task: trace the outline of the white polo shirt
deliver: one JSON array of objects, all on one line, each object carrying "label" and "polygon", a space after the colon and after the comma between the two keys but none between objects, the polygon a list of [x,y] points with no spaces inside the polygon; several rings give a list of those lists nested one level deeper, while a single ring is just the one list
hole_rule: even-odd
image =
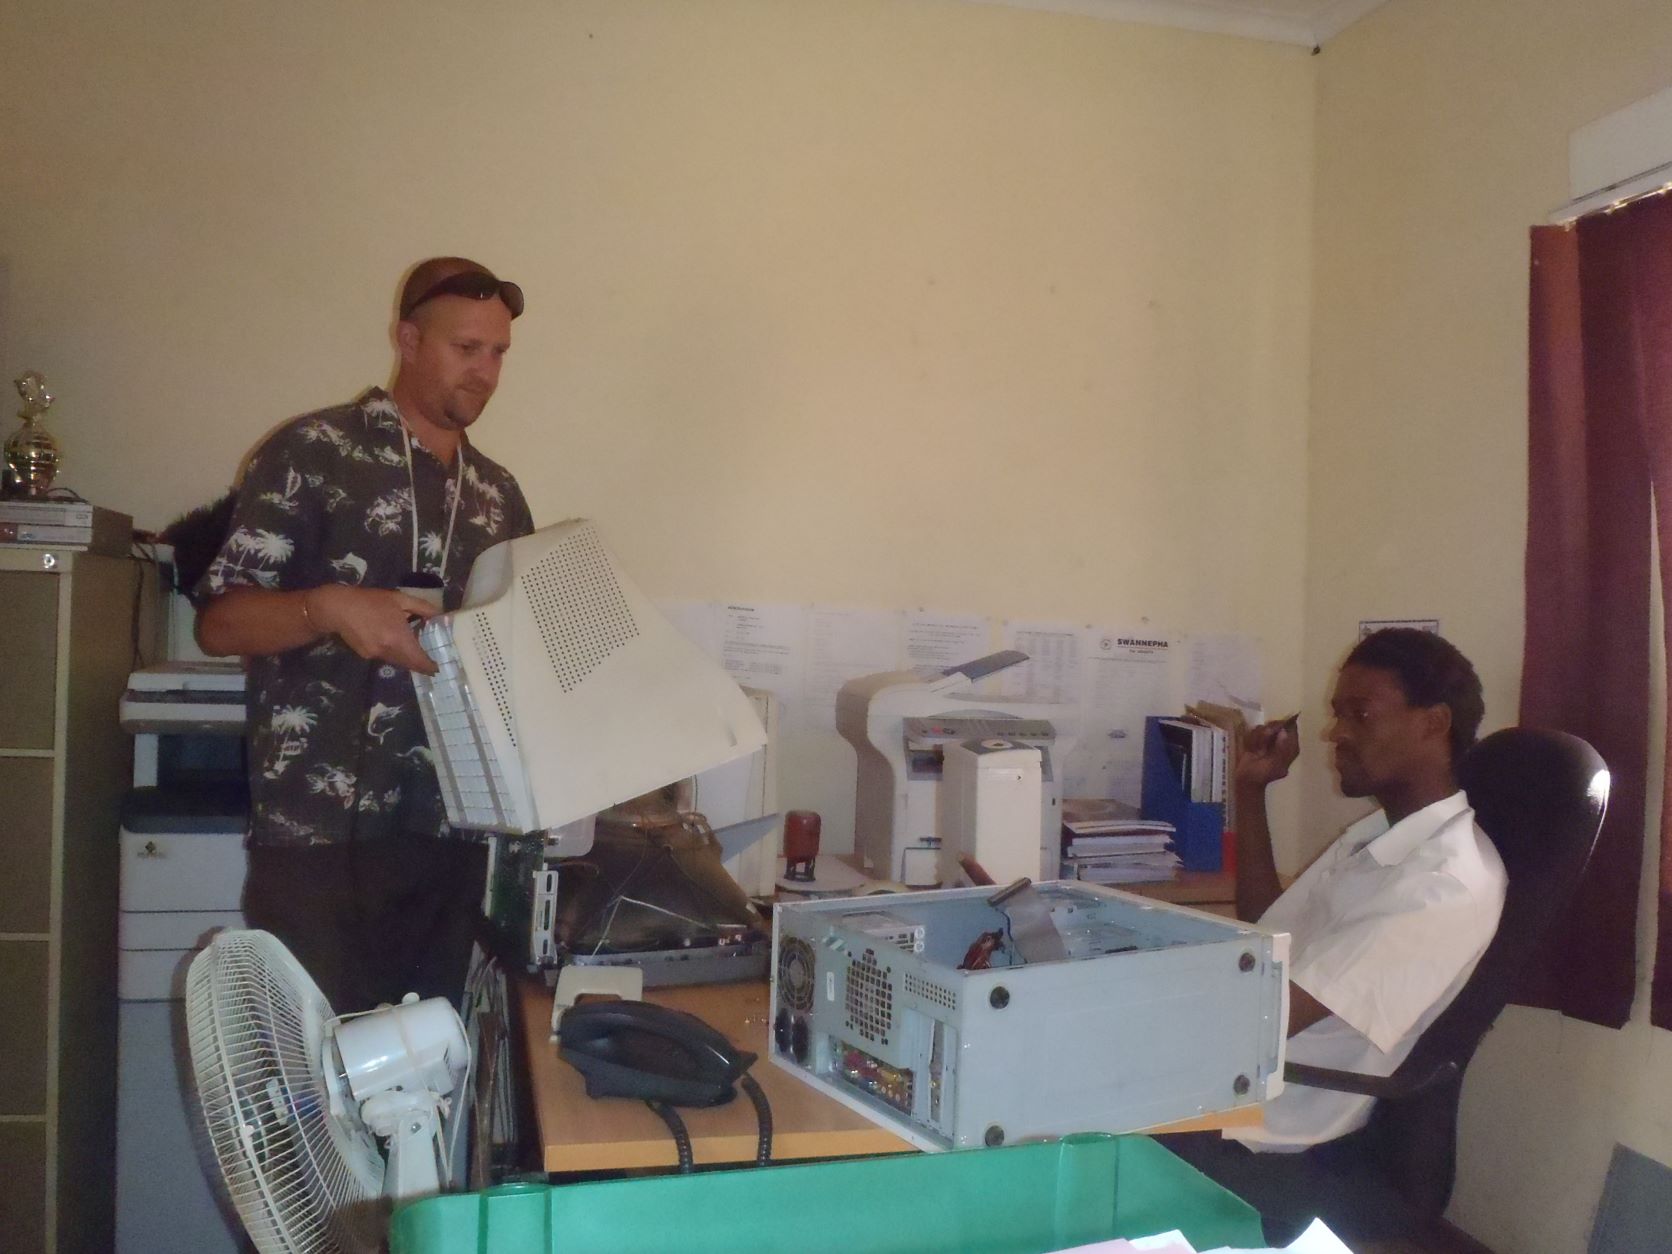
[{"label": "white polo shirt", "polygon": [[[1291,934],[1289,978],[1332,1012],[1288,1041],[1288,1058],[1295,1062],[1376,1075],[1392,1074],[1419,1037],[1460,991],[1495,933],[1508,879],[1495,847],[1478,826],[1461,790],[1389,826],[1380,810],[1352,825],[1262,915],[1260,926]],[[1264,1107],[1264,1129],[1227,1132],[1253,1149],[1292,1152],[1353,1132],[1368,1120],[1373,1098],[1292,1084]]]}]

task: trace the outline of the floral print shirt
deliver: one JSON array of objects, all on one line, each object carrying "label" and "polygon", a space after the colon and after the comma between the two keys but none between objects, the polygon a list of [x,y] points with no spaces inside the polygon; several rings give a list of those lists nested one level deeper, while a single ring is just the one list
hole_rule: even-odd
[{"label": "floral print shirt", "polygon": [[[457,455],[463,461],[448,467],[413,440],[410,481],[400,412],[385,391],[373,388],[351,403],[295,418],[268,437],[256,451],[239,486],[229,537],[196,589],[200,598],[210,598],[236,585],[293,591],[331,583],[395,589],[412,567],[413,483],[416,487],[419,568],[445,579],[444,606],[457,609],[474,560],[486,547],[533,530],[527,504],[510,473],[462,440]],[[248,658],[247,691],[252,845],[306,845],[446,831],[445,814],[409,671],[398,666],[362,659],[336,636],[282,654]],[[455,484],[463,484],[444,572],[441,564]]]}]

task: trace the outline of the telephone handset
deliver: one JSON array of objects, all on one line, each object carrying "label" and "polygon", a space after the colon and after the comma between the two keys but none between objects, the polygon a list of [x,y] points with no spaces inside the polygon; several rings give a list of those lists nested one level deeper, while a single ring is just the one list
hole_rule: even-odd
[{"label": "telephone handset", "polygon": [[600,1000],[581,1003],[565,1010],[558,1026],[559,1053],[584,1076],[588,1097],[629,1097],[681,1106],[717,1106],[733,1100],[736,1085],[758,1056],[737,1047],[720,1032],[693,1015],[664,1006],[640,1001]]}]

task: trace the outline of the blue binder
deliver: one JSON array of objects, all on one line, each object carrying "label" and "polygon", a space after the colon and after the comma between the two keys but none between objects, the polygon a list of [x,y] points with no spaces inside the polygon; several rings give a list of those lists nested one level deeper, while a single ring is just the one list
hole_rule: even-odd
[{"label": "blue binder", "polygon": [[1197,871],[1217,871],[1221,870],[1225,815],[1223,803],[1192,801],[1169,759],[1165,740],[1160,729],[1162,716],[1146,717],[1143,762],[1141,806],[1142,817],[1168,822],[1175,827],[1174,845],[1185,869]]}]

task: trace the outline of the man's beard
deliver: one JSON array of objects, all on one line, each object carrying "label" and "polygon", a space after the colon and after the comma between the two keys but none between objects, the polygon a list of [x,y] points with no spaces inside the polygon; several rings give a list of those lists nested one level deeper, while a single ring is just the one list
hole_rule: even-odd
[{"label": "man's beard", "polygon": [[455,429],[462,430],[473,424],[480,416],[491,397],[491,393],[483,394],[460,389],[450,397],[444,412]]},{"label": "man's beard", "polygon": [[1338,756],[1333,764],[1338,778],[1338,789],[1344,797],[1355,798],[1370,795],[1371,789],[1363,774],[1362,769],[1358,763],[1343,764]]}]

